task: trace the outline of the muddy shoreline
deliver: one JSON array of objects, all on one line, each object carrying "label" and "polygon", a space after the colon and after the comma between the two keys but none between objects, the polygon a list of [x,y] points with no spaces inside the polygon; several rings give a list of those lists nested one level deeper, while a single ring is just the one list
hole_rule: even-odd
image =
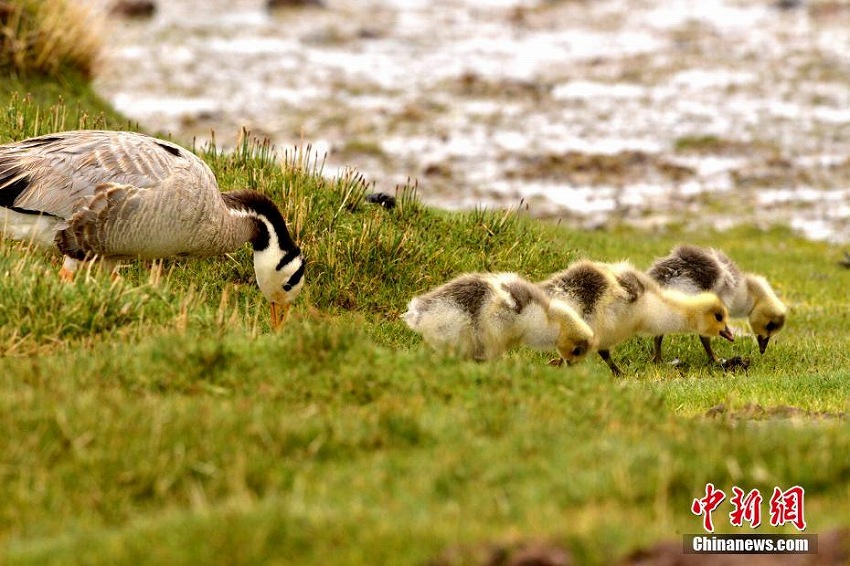
[{"label": "muddy shoreline", "polygon": [[756,1],[568,0],[411,1],[395,0],[328,0],[324,9],[266,10],[263,0],[162,1],[154,18],[116,21],[107,41],[109,56],[95,87],[120,110],[150,129],[204,142],[214,129],[218,143],[234,141],[241,126],[283,149],[307,143],[327,158],[326,174],[335,175],[342,167],[353,166],[384,192],[415,178],[424,201],[446,208],[525,205],[533,215],[594,227],[618,221],[650,227],[672,222],[722,228],[734,223],[785,224],[811,238],[850,242],[850,8],[850,4],[814,0],[790,11]]}]

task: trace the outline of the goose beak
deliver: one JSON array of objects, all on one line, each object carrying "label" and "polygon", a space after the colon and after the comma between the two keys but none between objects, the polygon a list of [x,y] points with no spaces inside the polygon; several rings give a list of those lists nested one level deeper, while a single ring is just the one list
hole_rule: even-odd
[{"label": "goose beak", "polygon": [[724,327],[724,328],[719,334],[721,337],[731,342],[735,341],[734,340],[734,336],[731,330],[728,326],[728,325]]},{"label": "goose beak", "polygon": [[289,302],[278,303],[276,302],[270,302],[271,312],[271,328],[274,330],[278,330],[287,317],[291,306]]},{"label": "goose beak", "polygon": [[757,341],[759,348],[760,354],[764,354],[767,348],[771,336],[765,336],[757,335]]}]

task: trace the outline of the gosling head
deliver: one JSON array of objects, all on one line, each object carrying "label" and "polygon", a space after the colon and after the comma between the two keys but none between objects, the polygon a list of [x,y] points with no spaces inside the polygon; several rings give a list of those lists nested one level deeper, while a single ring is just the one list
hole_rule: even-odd
[{"label": "gosling head", "polygon": [[747,280],[748,292],[754,300],[754,305],[749,315],[749,322],[752,330],[756,335],[760,353],[764,354],[771,338],[783,328],[785,323],[787,310],[784,304],[779,300],[766,280],[762,276],[748,275]]},{"label": "gosling head", "polygon": [[728,325],[728,310],[719,298],[713,293],[706,292],[693,296],[691,301],[692,307],[692,319],[695,325],[695,329],[700,335],[712,337],[719,336],[729,341],[734,341],[734,336]]},{"label": "gosling head", "polygon": [[756,335],[760,353],[764,355],[771,337],[778,333],[784,327],[786,316],[785,309],[778,309],[776,304],[757,304],[750,313],[749,320],[752,330]]},{"label": "gosling head", "polygon": [[558,322],[559,326],[559,333],[556,348],[561,358],[569,365],[579,363],[591,352],[597,348],[597,340],[592,329],[572,308],[565,303],[557,299],[552,299],[549,306],[549,318]]}]

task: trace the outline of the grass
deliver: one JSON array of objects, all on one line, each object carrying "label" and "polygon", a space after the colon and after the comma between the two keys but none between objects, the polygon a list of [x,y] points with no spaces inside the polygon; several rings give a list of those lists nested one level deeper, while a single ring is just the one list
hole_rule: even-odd
[{"label": "grass", "polygon": [[[729,493],[732,484],[769,494],[774,487],[804,486],[810,534],[850,524],[850,428],[845,420],[849,390],[847,271],[837,266],[839,248],[797,238],[785,229],[738,228],[725,232],[582,231],[534,221],[515,211],[443,212],[419,204],[413,186],[399,188],[399,205],[391,212],[364,202],[370,187],[356,172],[329,180],[306,149],[275,160],[269,147],[244,136],[234,153],[195,147],[210,164],[225,190],[251,186],[280,201],[309,262],[308,284],[283,332],[269,331],[265,303],[255,285],[248,247],[222,258],[128,264],[118,281],[95,267],[70,286],[58,282],[56,255],[17,243],[0,241],[0,477],[0,562],[19,564],[131,563],[210,564],[421,564],[442,555],[447,563],[473,563],[489,543],[511,549],[528,540],[546,540],[569,549],[576,563],[609,564],[637,547],[699,531],[701,522],[689,509],[709,481]],[[651,365],[649,340],[633,340],[613,350],[627,377],[616,382],[598,357],[572,368],[549,368],[546,355],[521,349],[485,365],[434,356],[397,318],[411,296],[465,270],[515,270],[538,279],[580,257],[630,260],[643,267],[681,240],[723,248],[745,268],[768,276],[791,309],[788,327],[760,357],[751,338],[715,345],[719,355],[751,357],[750,369],[730,374],[708,367],[694,337],[668,337],[665,352],[680,365]],[[3,141],[86,124],[127,127],[87,92],[66,108],[35,83],[24,83],[34,94],[4,98],[0,134]],[[752,419],[752,406],[800,408],[796,418]],[[704,416],[721,402],[726,408],[716,418]],[[716,513],[719,530],[736,532]],[[794,532],[763,525],[763,532]]]},{"label": "grass", "polygon": [[102,44],[101,33],[102,23],[95,14],[94,9],[86,4],[69,0],[53,0],[46,2],[39,0],[7,0],[0,5],[0,69],[12,74],[52,76],[71,70],[90,78],[95,72]]}]

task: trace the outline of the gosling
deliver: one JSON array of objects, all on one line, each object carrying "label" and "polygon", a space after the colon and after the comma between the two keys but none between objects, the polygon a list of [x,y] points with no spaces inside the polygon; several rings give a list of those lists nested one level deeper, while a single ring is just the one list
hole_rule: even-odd
[{"label": "gosling", "polygon": [[443,353],[481,361],[497,358],[510,349],[521,344],[543,350],[556,349],[561,357],[571,364],[581,361],[595,346],[594,333],[574,310],[559,300],[551,299],[536,286],[513,273],[475,273],[462,275],[427,293],[413,298],[402,316],[408,326],[421,335],[432,348]]},{"label": "gosling", "polygon": [[[655,261],[648,271],[649,275],[663,287],[682,291],[690,294],[707,291],[715,292],[726,306],[732,318],[748,317],[749,323],[756,337],[760,353],[764,354],[771,338],[785,326],[787,308],[776,295],[767,280],[759,275],[743,273],[729,257],[719,250],[702,248],[691,245],[682,245],[673,249],[669,255]],[[718,362],[707,336],[699,336],[708,357],[713,362]],[[655,339],[655,361],[660,363],[663,337],[660,333]]]},{"label": "gosling", "polygon": [[714,293],[703,293],[691,296],[679,291],[662,289],[655,281],[626,262],[608,264],[583,260],[537,284],[550,295],[563,300],[577,311],[593,330],[597,340],[598,352],[616,377],[623,374],[611,357],[610,348],[636,334],[655,335],[679,332],[691,332],[709,336],[721,336],[730,341],[735,340],[727,324],[728,310]]}]

